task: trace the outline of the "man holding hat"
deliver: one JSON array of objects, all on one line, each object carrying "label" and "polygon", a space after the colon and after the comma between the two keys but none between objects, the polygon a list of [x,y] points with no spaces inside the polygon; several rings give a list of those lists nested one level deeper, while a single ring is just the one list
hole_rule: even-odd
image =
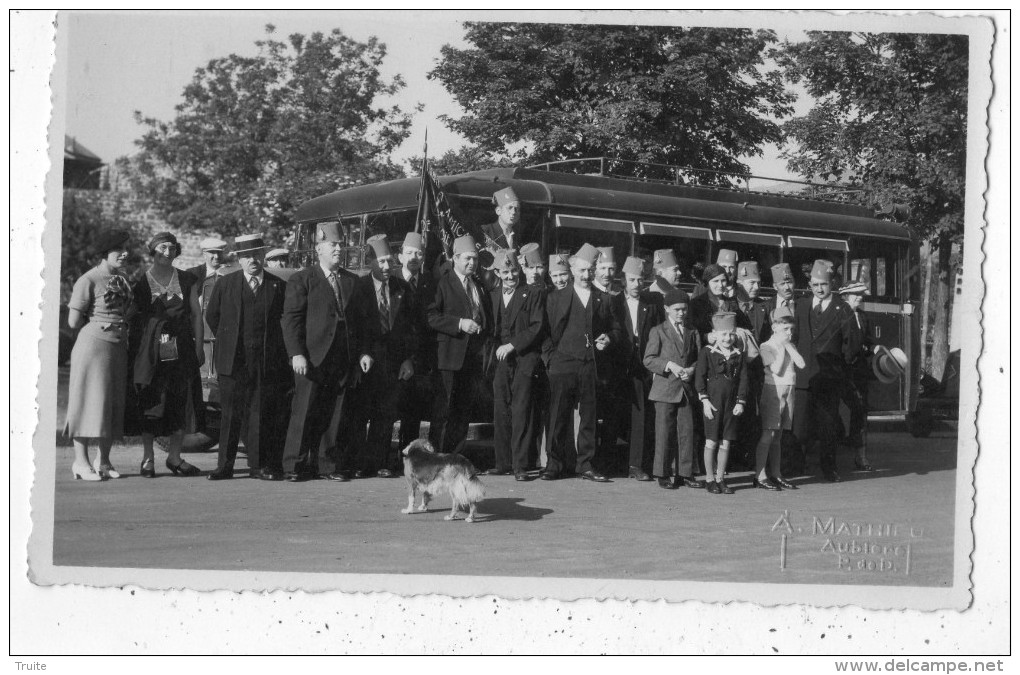
[{"label": "man holding hat", "polygon": [[517,481],[527,480],[528,456],[534,444],[537,430],[532,393],[535,373],[540,366],[542,341],[544,332],[544,293],[530,286],[520,284],[516,253],[510,249],[497,251],[491,268],[499,277],[502,285],[491,292],[496,363],[493,384],[495,465],[490,475],[506,475],[512,471]]},{"label": "man holding hat", "polygon": [[358,361],[361,377],[357,389],[358,395],[352,399],[350,428],[353,447],[358,449],[356,477],[391,477],[397,467],[396,457],[390,457],[392,431],[414,370],[413,358],[416,350],[416,312],[413,294],[409,285],[402,277],[399,264],[384,234],[369,237],[367,256],[371,264],[371,273],[355,281],[349,316],[359,328],[360,346]]},{"label": "man holding hat", "polygon": [[433,275],[424,273],[423,265],[425,253],[422,234],[411,231],[405,235],[398,258],[401,264],[401,278],[409,285],[415,311],[414,331],[417,338],[414,362],[414,373],[407,388],[407,394],[403,404],[400,425],[400,447],[404,447],[419,437],[422,418],[431,419],[434,395],[432,379],[436,366],[436,335],[428,326],[426,312],[435,295],[435,281]]},{"label": "man holding hat", "polygon": [[846,377],[846,363],[857,351],[854,311],[832,292],[832,267],[819,260],[813,265],[810,276],[811,297],[800,298],[796,303],[794,344],[805,360],[805,367],[797,372],[794,405],[794,433],[806,451],[811,451],[813,444],[818,446],[821,468],[826,481],[837,482],[841,480],[836,468],[836,451],[837,439],[834,432],[838,424],[840,392]]},{"label": "man holding hat", "polygon": [[482,286],[475,276],[478,254],[474,238],[468,234],[455,239],[453,247],[453,269],[438,280],[435,295],[427,311],[427,318],[430,328],[437,333],[437,364],[441,389],[436,398],[436,406],[430,431],[430,440],[439,452],[447,453],[459,451],[467,434],[475,381],[482,378],[482,358],[486,337],[492,330],[491,308]]},{"label": "man holding hat", "polygon": [[654,251],[653,258],[653,269],[655,278],[649,290],[664,296],[669,290],[676,288],[680,281],[682,274],[673,249],[662,249]]},{"label": "man holding hat", "polygon": [[279,269],[286,268],[290,253],[286,248],[275,248],[267,251],[265,258],[265,265],[266,269]]},{"label": "man holding hat", "polygon": [[259,234],[236,236],[234,249],[241,271],[223,276],[213,287],[206,311],[206,321],[217,338],[216,360],[222,415],[217,468],[207,477],[211,480],[232,479],[242,423],[246,426],[245,448],[251,477],[267,480],[283,479],[282,454],[287,411],[285,393],[289,388],[289,371],[281,324],[286,288],[283,280],[264,270],[264,253],[267,248]]},{"label": "man holding hat", "polygon": [[663,305],[645,289],[645,263],[641,258],[628,257],[623,265],[624,291],[613,298],[614,310],[622,328],[617,352],[623,383],[626,407],[621,406],[621,411],[625,416],[629,407],[629,443],[628,476],[641,481],[652,480],[650,475],[653,447],[655,417],[653,406],[649,405],[648,397],[652,382],[652,376],[644,365],[643,360],[651,330],[664,319]]},{"label": "man holding hat", "polygon": [[598,407],[597,394],[598,370],[609,355],[606,349],[620,340],[620,328],[612,311],[609,297],[591,286],[593,270],[600,252],[588,243],[569,259],[574,282],[572,287],[552,291],[546,301],[546,318],[550,333],[549,377],[551,393],[550,412],[553,440],[548,453],[547,464],[540,477],[545,480],[557,479],[571,463],[572,412],[577,405],[580,418],[576,447],[576,468],[583,479],[606,483],[608,479],[594,469]]},{"label": "man holding hat", "polygon": [[482,230],[485,241],[485,248],[492,251],[515,248],[519,247],[517,227],[520,221],[521,213],[521,205],[519,199],[511,186],[494,193],[492,200],[497,217],[497,221],[483,225]]},{"label": "man holding hat", "polygon": [[343,238],[338,221],[317,223],[315,237],[316,263],[295,273],[288,282],[282,320],[283,335],[295,380],[295,390],[287,433],[283,462],[287,480],[293,482],[309,480],[318,474],[332,480],[347,480],[340,463],[337,427],[342,416],[344,397],[360,347],[356,326],[349,316],[356,275],[342,269]]},{"label": "man holding hat", "polygon": [[839,294],[853,313],[854,320],[850,327],[857,333],[854,343],[859,347],[848,359],[848,376],[844,380],[841,398],[850,411],[848,434],[848,444],[855,449],[855,467],[862,471],[874,471],[867,458],[867,432],[868,386],[871,373],[870,358],[875,345],[872,335],[871,322],[861,307],[868,288],[864,281],[850,281],[839,289]]}]

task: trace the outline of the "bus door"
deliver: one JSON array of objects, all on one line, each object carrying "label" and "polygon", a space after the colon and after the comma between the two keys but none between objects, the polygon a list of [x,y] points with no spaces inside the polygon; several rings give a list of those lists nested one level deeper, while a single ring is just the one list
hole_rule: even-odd
[{"label": "bus door", "polygon": [[834,274],[832,291],[837,291],[845,276],[846,253],[849,248],[846,239],[822,238],[792,235],[787,237],[787,245],[783,252],[783,262],[789,263],[794,279],[796,297],[802,297],[810,294],[809,279],[815,260],[828,260],[833,264]]},{"label": "bus door", "polygon": [[633,221],[620,219],[566,214],[555,214],[555,231],[554,252],[568,256],[577,252],[585,242],[597,247],[613,247],[617,268],[622,268],[625,258],[632,254],[633,238],[635,226]]},{"label": "bus door", "polygon": [[904,305],[910,305],[901,281],[902,262],[907,251],[905,246],[897,242],[859,237],[852,237],[849,255],[849,278],[862,281],[869,287],[862,306],[870,322],[869,337],[873,343],[891,348],[900,347],[908,356],[908,368],[903,377],[889,384],[884,384],[872,375],[869,380],[868,395],[869,408],[873,411],[898,411],[908,409],[907,392],[913,376],[912,366],[916,361],[912,354],[913,346],[909,340],[911,315],[904,312]]},{"label": "bus door", "polygon": [[695,285],[700,279],[700,272],[693,268],[696,264],[702,266],[707,263],[710,250],[712,235],[711,230],[706,227],[650,222],[641,222],[634,255],[646,260],[652,260],[654,252],[661,249],[670,249],[674,251],[681,269],[682,276],[679,286],[688,292],[692,291]]},{"label": "bus door", "polygon": [[756,261],[760,266],[762,297],[772,297],[774,293],[771,270],[772,266],[780,262],[784,240],[781,235],[773,233],[749,231],[740,231],[720,229],[716,231],[715,260],[719,249],[728,249],[736,251],[738,262],[747,261]]}]

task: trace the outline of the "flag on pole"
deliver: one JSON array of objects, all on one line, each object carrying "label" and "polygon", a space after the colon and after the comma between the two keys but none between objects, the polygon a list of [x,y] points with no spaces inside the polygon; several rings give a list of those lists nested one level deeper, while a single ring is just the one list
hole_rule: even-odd
[{"label": "flag on pole", "polygon": [[470,232],[453,214],[452,208],[441,187],[434,171],[429,164],[427,154],[427,131],[421,168],[421,181],[419,190],[415,229],[422,235],[425,252],[424,266],[426,270],[431,270],[441,255],[447,260],[453,259],[453,243],[455,239]]}]

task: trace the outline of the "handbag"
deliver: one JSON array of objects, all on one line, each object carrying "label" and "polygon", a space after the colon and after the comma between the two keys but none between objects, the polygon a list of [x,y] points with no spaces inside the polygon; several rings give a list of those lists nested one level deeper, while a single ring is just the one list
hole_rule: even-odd
[{"label": "handbag", "polygon": [[159,361],[163,362],[174,361],[178,360],[179,356],[177,338],[163,333],[160,337],[159,348]]}]

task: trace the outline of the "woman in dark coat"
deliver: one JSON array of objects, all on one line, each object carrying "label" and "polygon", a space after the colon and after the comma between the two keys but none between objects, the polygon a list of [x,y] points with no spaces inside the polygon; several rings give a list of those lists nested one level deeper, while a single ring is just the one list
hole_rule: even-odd
[{"label": "woman in dark coat", "polygon": [[153,442],[155,436],[168,437],[166,467],[175,475],[197,475],[199,470],[182,459],[180,454],[185,430],[194,430],[196,413],[191,392],[194,379],[199,377],[199,367],[204,360],[203,339],[203,324],[195,276],[171,265],[182,249],[172,233],[159,233],[149,242],[149,250],[154,262],[133,288],[138,311],[132,321],[130,359],[132,367],[130,386],[134,393],[132,411],[129,419],[131,430],[142,435],[144,452],[140,473],[147,477],[155,477]]},{"label": "woman in dark coat", "polygon": [[[73,440],[75,456],[71,471],[76,479],[91,481],[121,477],[109,460],[112,441],[123,437],[128,361],[126,320],[132,308],[132,292],[128,281],[121,274],[128,255],[128,231],[112,230],[99,234],[93,248],[101,261],[76,281],[68,305],[68,326],[73,329],[82,327],[76,339],[71,356],[68,406],[64,434]],[[95,440],[99,449],[94,467],[89,458],[89,442]]]}]

